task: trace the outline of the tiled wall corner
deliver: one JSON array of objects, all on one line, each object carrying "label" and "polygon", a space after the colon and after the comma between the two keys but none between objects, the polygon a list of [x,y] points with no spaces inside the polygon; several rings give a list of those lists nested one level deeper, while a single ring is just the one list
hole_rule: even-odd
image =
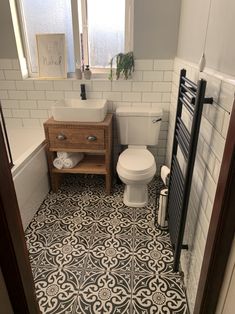
[{"label": "tiled wall corner", "polygon": [[[51,116],[51,107],[56,102],[64,98],[80,98],[80,84],[82,83],[86,85],[87,98],[105,98],[109,100],[109,112],[113,112],[120,106],[136,106],[143,105],[147,108],[161,108],[164,113],[159,143],[158,147],[150,149],[157,158],[158,170],[165,161],[166,153],[166,142],[168,130],[168,115],[170,106],[171,94],[171,85],[173,74],[173,60],[135,60],[135,72],[130,80],[117,80],[110,81],[107,79],[93,79],[89,81],[83,80],[68,79],[54,80],[30,79],[23,80],[20,71],[18,60],[4,59],[0,59],[0,96],[7,124],[10,127],[41,128],[43,122]],[[118,152],[118,145],[114,150]]]},{"label": "tiled wall corner", "polygon": [[[226,77],[223,81],[223,75],[218,76],[216,73],[206,71],[202,73],[198,71],[197,66],[180,59],[176,58],[173,67],[172,80],[171,101],[169,115],[168,135],[166,159],[167,164],[170,165],[171,158],[177,99],[178,95],[179,73],[182,68],[187,69],[187,76],[196,83],[199,78],[207,79],[207,85],[206,96],[214,98],[213,105],[204,105],[195,164],[189,204],[184,238],[184,242],[190,246],[188,251],[182,251],[181,260],[181,265],[184,275],[190,310],[193,313],[198,284],[208,231],[216,189],[228,126],[234,97],[235,85],[228,83]],[[183,113],[183,120],[189,128],[191,124],[191,118],[186,109]],[[182,169],[185,168],[183,157],[180,157]]]}]

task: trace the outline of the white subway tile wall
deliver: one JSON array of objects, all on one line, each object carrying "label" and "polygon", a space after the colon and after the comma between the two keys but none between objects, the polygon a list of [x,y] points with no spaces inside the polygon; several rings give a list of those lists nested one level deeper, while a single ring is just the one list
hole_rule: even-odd
[{"label": "white subway tile wall", "polygon": [[[173,69],[173,60],[136,60],[135,65],[135,71],[131,79],[127,80],[110,81],[107,79],[94,79],[89,81],[85,80],[65,79],[57,80],[35,79],[29,79],[23,80],[19,70],[19,64],[18,60],[4,59],[0,59],[0,98],[6,119],[7,125],[12,127],[41,128],[44,121],[48,119],[51,115],[51,107],[59,100],[66,98],[80,98],[80,84],[86,84],[87,98],[98,99],[105,98],[109,100],[108,111],[113,113],[119,106],[136,106],[143,105],[147,108],[152,107],[162,109],[164,113],[159,143],[157,147],[151,149],[157,158],[158,169],[160,169],[160,165],[165,163],[166,149],[166,143],[168,128],[168,116],[171,98],[171,85]],[[120,148],[115,137],[116,146],[113,151],[118,151]]]},{"label": "white subway tile wall", "polygon": [[[226,78],[222,79],[222,74],[220,77],[210,72],[199,73],[197,66],[180,59],[176,58],[174,64],[174,70],[172,76],[172,85],[171,100],[169,118],[168,135],[166,161],[169,166],[172,150],[173,135],[175,123],[175,114],[178,94],[179,74],[182,68],[187,69],[187,76],[195,82],[200,78],[207,79],[207,89],[206,93],[208,97],[214,97],[214,101],[213,105],[204,105],[203,115],[201,124],[198,147],[194,171],[184,239],[184,243],[189,245],[189,251],[182,251],[181,260],[181,267],[185,276],[185,282],[190,309],[190,313],[193,313],[194,306],[205,247],[209,224],[211,216],[216,189],[224,148],[226,135],[228,128],[231,110],[233,102],[235,87],[233,84],[228,83]],[[183,118],[188,128],[190,128],[191,123],[189,115],[186,110],[183,114]],[[156,69],[162,69],[156,65]],[[183,164],[185,159],[181,158]]]}]

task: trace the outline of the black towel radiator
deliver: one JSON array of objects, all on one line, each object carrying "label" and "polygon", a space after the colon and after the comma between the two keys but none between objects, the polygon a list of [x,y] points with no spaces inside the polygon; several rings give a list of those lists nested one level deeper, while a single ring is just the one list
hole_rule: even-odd
[{"label": "black towel radiator", "polygon": [[[171,173],[169,183],[169,194],[167,206],[169,232],[174,252],[174,260],[173,269],[176,273],[179,269],[180,254],[182,249],[187,249],[187,245],[183,245],[183,239],[186,220],[192,180],[195,159],[203,106],[204,103],[213,103],[213,98],[205,98],[206,81],[202,79],[196,84],[187,78],[186,77],[186,70],[182,69],[180,73],[180,77],[178,97],[175,126],[172,155],[171,168]],[[183,108],[186,108],[192,117],[192,124],[190,132],[183,121],[182,116]],[[179,147],[185,160],[186,165],[184,175],[177,157],[178,146]]]}]

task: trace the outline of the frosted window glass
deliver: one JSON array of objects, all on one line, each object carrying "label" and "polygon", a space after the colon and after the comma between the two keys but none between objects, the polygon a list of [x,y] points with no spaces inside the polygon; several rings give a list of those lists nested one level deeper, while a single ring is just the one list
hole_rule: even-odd
[{"label": "frosted window glass", "polygon": [[88,8],[88,23],[89,57],[90,66],[95,67],[105,67],[109,66],[110,59],[115,55],[120,52],[124,52],[124,40],[125,18],[125,0],[87,0]]},{"label": "frosted window glass", "polygon": [[29,45],[30,55],[30,59],[32,72],[38,72],[37,54],[36,41],[35,35],[38,33],[65,33],[66,43],[67,58],[67,62],[68,72],[74,72],[75,65],[74,64],[74,49],[73,38],[72,25],[71,4],[71,0],[22,0],[23,10],[26,26],[27,37]]}]

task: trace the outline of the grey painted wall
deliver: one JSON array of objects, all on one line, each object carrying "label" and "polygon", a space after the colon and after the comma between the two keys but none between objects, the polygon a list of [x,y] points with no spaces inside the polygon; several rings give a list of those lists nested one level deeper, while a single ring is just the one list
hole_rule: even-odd
[{"label": "grey painted wall", "polygon": [[17,58],[17,52],[15,39],[12,22],[11,17],[10,9],[9,0],[0,0],[0,58]]},{"label": "grey painted wall", "polygon": [[[153,58],[166,59],[175,57],[177,48],[178,32],[181,0],[135,0],[134,19],[134,49],[135,57],[143,59]],[[0,40],[1,44],[0,49],[0,58],[17,58],[17,53],[14,34],[12,24],[10,12],[9,0],[0,0]]]},{"label": "grey painted wall", "polygon": [[155,58],[162,59],[174,58],[177,50],[178,34],[181,0],[135,0],[134,19],[134,53],[136,58],[141,59]]},{"label": "grey painted wall", "polygon": [[[235,7],[235,0],[211,0],[211,8],[210,5],[210,0],[182,0],[179,37],[177,56],[192,62],[198,63],[204,48],[204,42],[205,44],[206,66],[221,72],[232,75],[235,75],[235,44],[234,37],[235,21],[234,17]],[[206,36],[207,21],[209,16],[208,31]]]}]

